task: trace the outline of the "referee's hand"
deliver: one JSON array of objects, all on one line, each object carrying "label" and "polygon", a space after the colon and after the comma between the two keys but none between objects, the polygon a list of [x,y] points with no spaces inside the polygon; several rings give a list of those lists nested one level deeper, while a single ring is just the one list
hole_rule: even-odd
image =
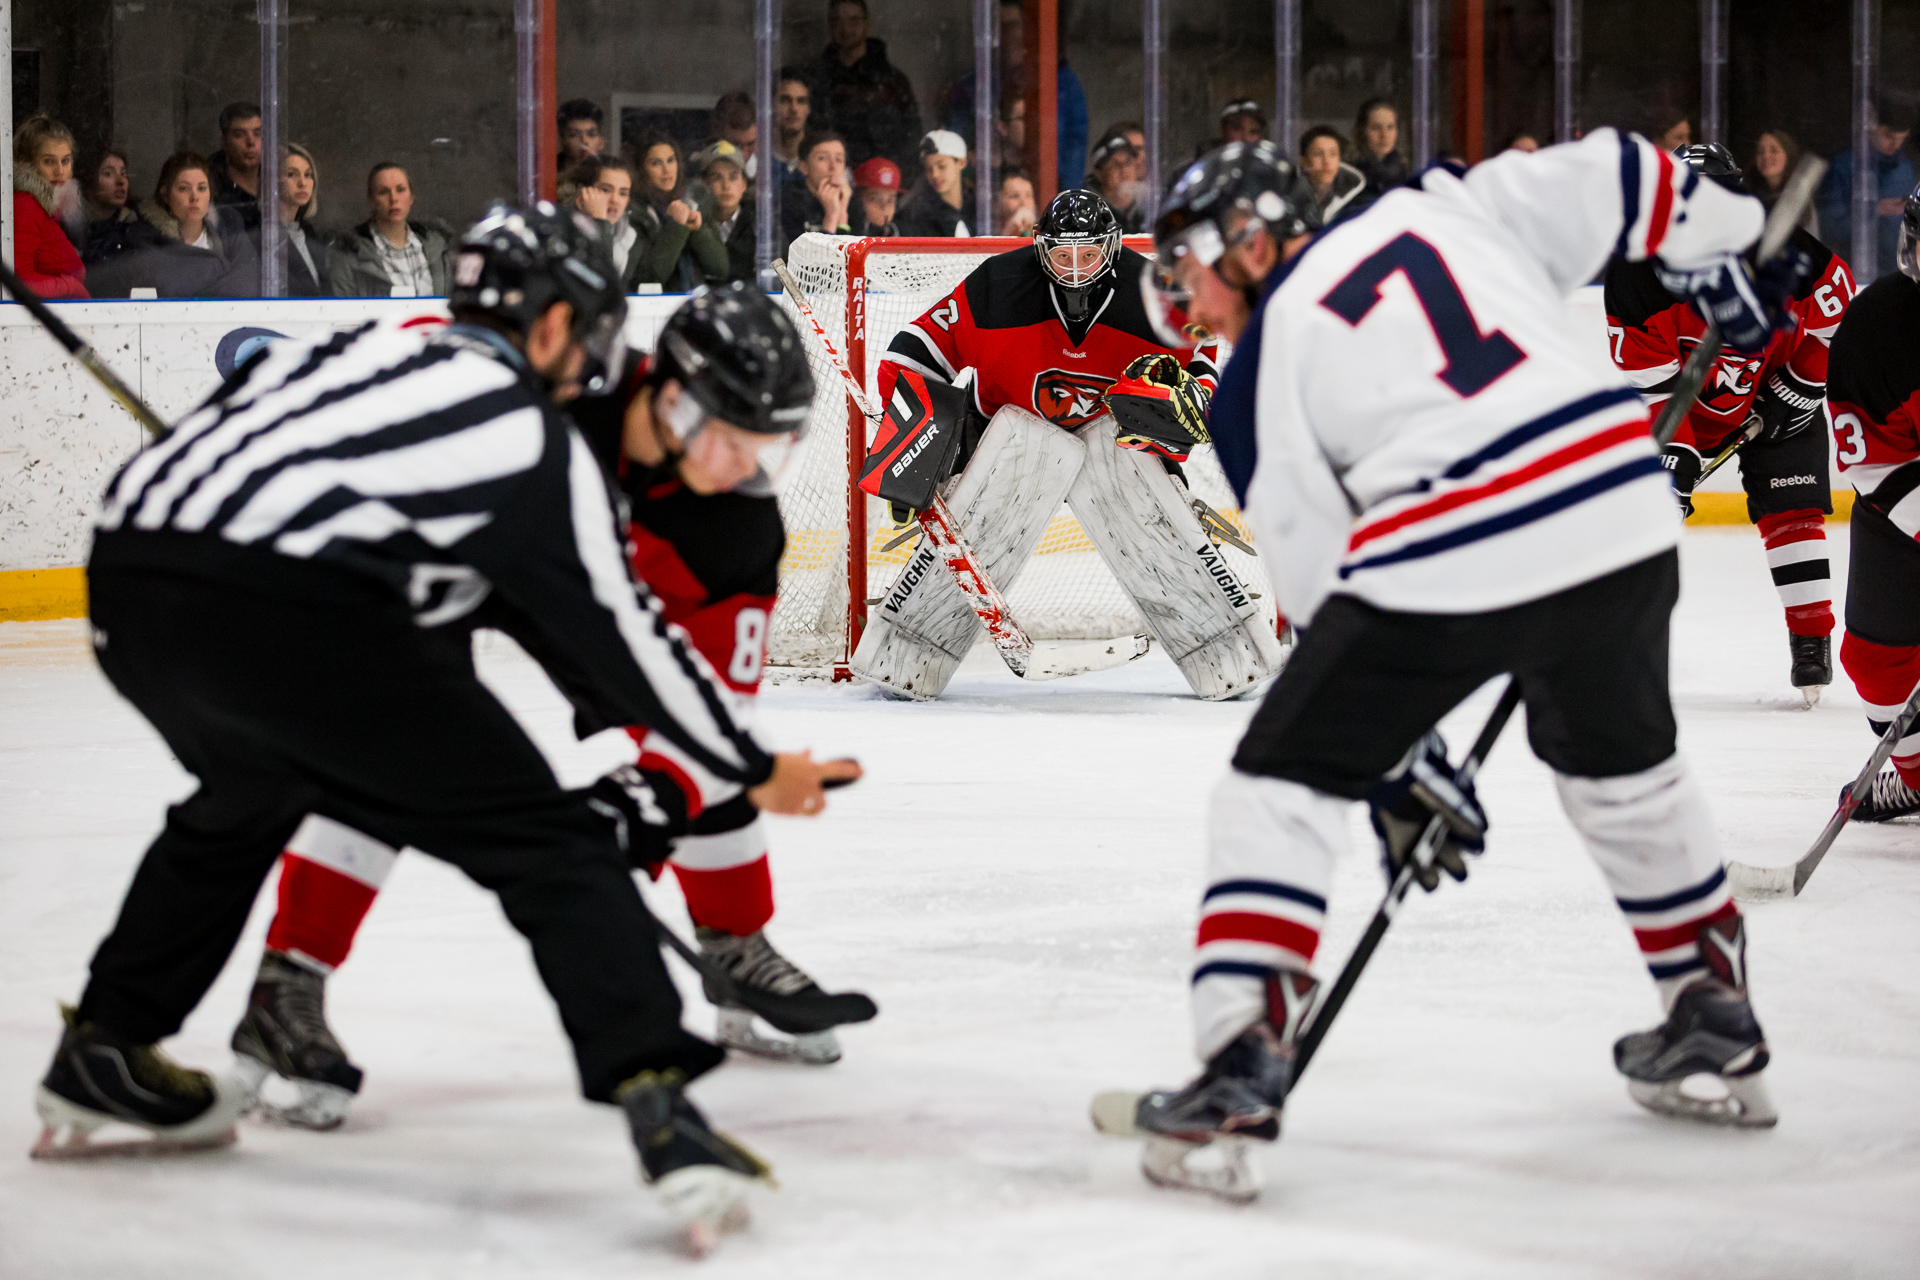
[{"label": "referee's hand", "polygon": [[861,778],[863,772],[857,761],[846,759],[814,762],[810,751],[775,754],[773,774],[764,782],[748,790],[747,797],[762,812],[796,816],[815,816],[824,810],[826,803],[825,788],[846,785]]}]

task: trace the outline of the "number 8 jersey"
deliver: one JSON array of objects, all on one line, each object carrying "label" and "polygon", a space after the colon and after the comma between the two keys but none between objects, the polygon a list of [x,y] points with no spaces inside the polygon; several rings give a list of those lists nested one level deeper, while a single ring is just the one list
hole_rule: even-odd
[{"label": "number 8 jersey", "polygon": [[[1495,157],[1460,177],[1439,167],[1319,236],[1278,269],[1225,374],[1211,429],[1247,506],[1284,614],[1306,623],[1328,595],[1342,592],[1390,611],[1480,613],[1533,600],[1655,555],[1677,543],[1678,517],[1641,400],[1565,305],[1615,255],[1692,266],[1752,244],[1764,223],[1760,203],[1705,182],[1642,139],[1603,128],[1577,143]],[[1251,423],[1220,407],[1250,403]],[[1250,396],[1233,384],[1255,378]]]}]

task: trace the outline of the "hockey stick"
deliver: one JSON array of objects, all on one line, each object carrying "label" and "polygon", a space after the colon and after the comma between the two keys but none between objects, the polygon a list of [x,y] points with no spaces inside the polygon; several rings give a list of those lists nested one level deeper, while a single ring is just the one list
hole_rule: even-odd
[{"label": "hockey stick", "polygon": [[91,346],[55,315],[42,299],[4,262],[0,260],[0,283],[58,343],[68,351],[140,424],[155,440],[165,437],[172,429],[143,403],[137,394],[118,377]]},{"label": "hockey stick", "polygon": [[[936,491],[928,508],[918,513],[918,521],[935,555],[944,565],[974,614],[979,618],[1007,668],[1023,679],[1044,680],[1108,669],[1130,662],[1147,653],[1146,636],[1038,648],[1013,614],[1003,594],[984,571],[943,498]],[[770,263],[795,308],[806,321],[840,377],[854,408],[871,423],[878,423],[884,415],[876,410],[781,258]],[[860,549],[849,547],[849,554],[861,554]]]},{"label": "hockey stick", "polygon": [[1920,715],[1920,687],[1916,687],[1905,706],[1890,724],[1866,765],[1841,799],[1838,807],[1808,852],[1789,866],[1755,867],[1731,860],[1726,867],[1727,878],[1735,897],[1744,902],[1761,902],[1797,897],[1836,839],[1843,826],[1851,819],[1897,745]]}]

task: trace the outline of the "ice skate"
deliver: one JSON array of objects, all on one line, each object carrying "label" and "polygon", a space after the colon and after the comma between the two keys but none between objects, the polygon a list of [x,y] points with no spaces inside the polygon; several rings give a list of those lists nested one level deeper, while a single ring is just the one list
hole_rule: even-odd
[{"label": "ice skate", "polygon": [[1791,682],[1801,693],[1809,709],[1818,703],[1823,688],[1832,683],[1832,670],[1830,636],[1803,636],[1790,634]]},{"label": "ice skate", "polygon": [[[238,1082],[181,1066],[152,1044],[134,1044],[97,1025],[78,1023],[73,1007],[62,1006],[66,1028],[52,1064],[37,1092],[36,1109],[44,1126],[30,1154],[35,1159],[67,1159],[122,1155],[159,1155],[221,1147],[236,1141],[235,1123],[244,1104],[245,1092]],[[114,1123],[148,1131],[149,1138],[95,1142],[94,1132]]]},{"label": "ice skate", "polygon": [[620,1085],[614,1099],[625,1111],[642,1167],[642,1176],[675,1220],[685,1228],[688,1251],[701,1258],[712,1252],[723,1235],[745,1229],[750,1219],[745,1193],[756,1179],[774,1185],[769,1167],[744,1146],[710,1128],[701,1112],[684,1095],[685,1078],[677,1069],[661,1073],[643,1072]]},{"label": "ice skate", "polygon": [[1282,1107],[1292,1082],[1295,1047],[1319,985],[1305,974],[1274,970],[1267,982],[1268,1012],[1212,1057],[1200,1076],[1179,1091],[1153,1091],[1140,1096],[1133,1120],[1146,1139],[1141,1162],[1143,1175],[1156,1185],[1200,1191],[1233,1203],[1250,1203],[1260,1192],[1260,1178],[1248,1159],[1251,1141],[1273,1142],[1279,1136]]},{"label": "ice skate", "polygon": [[[316,967],[284,952],[266,950],[246,1010],[232,1037],[237,1072],[249,1091],[248,1112],[267,1121],[318,1130],[338,1128],[363,1080],[363,1072],[351,1062],[326,1023],[324,1009],[325,975]],[[263,1091],[270,1076],[293,1090],[293,1100],[283,1103],[269,1100]]]},{"label": "ice skate", "polygon": [[[1920,814],[1920,791],[1908,786],[1897,770],[1888,768],[1875,777],[1866,795],[1852,814],[1852,820],[1858,822],[1887,822]],[[1842,804],[1846,804],[1851,788],[1844,786],[1840,794]]]},{"label": "ice skate", "polygon": [[[1744,962],[1744,924],[1736,919],[1702,927],[1699,943],[1710,973],[1680,991],[1663,1026],[1622,1037],[1613,1049],[1617,1067],[1629,1080],[1629,1093],[1637,1103],[1658,1114],[1715,1125],[1745,1128],[1771,1128],[1779,1118],[1760,1076],[1770,1060],[1764,1036],[1747,998]],[[1699,1081],[1706,1087],[1688,1091],[1689,1081]]]},{"label": "ice skate", "polygon": [[[700,926],[695,932],[702,954],[720,968],[726,980],[703,976],[705,994],[718,1010],[717,1040],[728,1047],[777,1061],[824,1065],[838,1061],[842,1053],[833,1026],[870,1019],[875,1011],[870,999],[856,993],[829,994],[773,947],[762,932],[741,936]],[[778,998],[781,1010],[778,1014],[757,1000],[758,1012],[741,998],[740,988]]]}]

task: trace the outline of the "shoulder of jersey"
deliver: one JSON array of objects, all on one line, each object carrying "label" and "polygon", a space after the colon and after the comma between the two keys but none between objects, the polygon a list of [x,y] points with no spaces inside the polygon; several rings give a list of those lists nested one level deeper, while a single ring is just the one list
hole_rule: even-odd
[{"label": "shoulder of jersey", "polygon": [[1669,293],[1660,281],[1651,261],[1631,261],[1624,258],[1614,258],[1605,272],[1603,288],[1605,309],[1608,315],[1627,325],[1640,326],[1673,306],[1686,304]]},{"label": "shoulder of jersey", "polygon": [[963,286],[974,327],[978,329],[1019,328],[1044,322],[1054,316],[1046,274],[1031,246],[1021,246],[987,258],[968,275]]},{"label": "shoulder of jersey", "polygon": [[1789,243],[1807,254],[1810,261],[1809,270],[1797,285],[1793,296],[1797,300],[1806,300],[1825,283],[1837,256],[1829,247],[1802,227],[1795,227],[1789,238]]},{"label": "shoulder of jersey", "polygon": [[1837,364],[1900,370],[1901,379],[1920,387],[1920,285],[1898,273],[1882,277],[1854,296],[1832,341],[1831,358]]}]

